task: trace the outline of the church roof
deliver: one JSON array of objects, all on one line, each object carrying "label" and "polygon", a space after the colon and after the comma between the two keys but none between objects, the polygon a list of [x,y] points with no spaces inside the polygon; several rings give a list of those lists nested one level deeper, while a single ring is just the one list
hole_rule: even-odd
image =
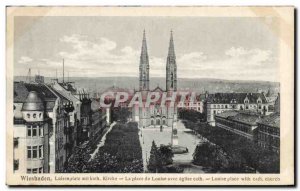
[{"label": "church roof", "polygon": [[146,36],[145,31],[144,29],[143,36],[142,45],[140,59],[140,66],[143,65],[149,65],[149,61],[148,56],[147,49]]},{"label": "church roof", "polygon": [[175,55],[174,44],[173,37],[173,33],[171,30],[170,40],[169,44],[168,57],[169,59],[170,57],[175,58],[176,56]]},{"label": "church roof", "polygon": [[156,88],[151,91],[152,92],[164,92],[158,85]]}]

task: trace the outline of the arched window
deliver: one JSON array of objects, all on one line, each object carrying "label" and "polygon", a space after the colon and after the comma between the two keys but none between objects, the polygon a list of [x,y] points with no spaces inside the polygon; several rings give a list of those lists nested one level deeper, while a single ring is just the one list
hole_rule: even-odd
[{"label": "arched window", "polygon": [[158,125],[160,125],[160,120],[158,118],[156,121],[157,126]]},{"label": "arched window", "polygon": [[40,119],[42,117],[42,113],[40,113],[39,116]]},{"label": "arched window", "polygon": [[27,114],[27,118],[30,118],[30,114],[28,112]]},{"label": "arched window", "polygon": [[36,118],[36,113],[34,113],[33,116],[33,118]]}]

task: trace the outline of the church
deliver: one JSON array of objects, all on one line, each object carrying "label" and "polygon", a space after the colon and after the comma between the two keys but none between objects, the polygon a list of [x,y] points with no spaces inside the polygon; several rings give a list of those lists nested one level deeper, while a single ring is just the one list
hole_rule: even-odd
[{"label": "church", "polygon": [[150,68],[149,63],[149,59],[147,49],[146,35],[144,30],[143,36],[139,68],[139,91],[142,95],[144,104],[147,95],[152,92],[156,92],[160,94],[160,98],[157,102],[152,104],[148,107],[135,107],[133,110],[133,119],[139,123],[139,128],[163,128],[170,127],[176,130],[177,114],[177,106],[171,106],[166,103],[166,107],[161,107],[161,101],[163,93],[167,93],[168,97],[171,97],[173,92],[177,92],[177,69],[175,52],[174,47],[173,34],[171,30],[171,33],[169,47],[166,65],[166,89],[164,90],[158,86],[154,89],[150,90],[149,82],[150,84],[149,72]]}]

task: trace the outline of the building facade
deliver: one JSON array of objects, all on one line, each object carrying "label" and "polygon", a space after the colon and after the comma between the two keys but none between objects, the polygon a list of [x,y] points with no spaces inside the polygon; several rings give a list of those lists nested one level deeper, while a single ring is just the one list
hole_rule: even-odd
[{"label": "building facade", "polygon": [[107,113],[107,108],[102,108],[101,109],[100,104],[98,99],[92,99],[91,106],[91,113],[92,111],[91,120],[91,126],[89,134],[89,140],[92,141],[97,140],[97,139],[103,131],[108,125],[107,120],[107,116],[106,111]]},{"label": "building facade", "polygon": [[215,94],[209,94],[205,102],[205,109],[206,113],[207,121],[210,125],[215,126],[215,118],[216,114],[219,114],[226,111],[233,111],[231,110],[240,111],[248,111],[255,112],[259,114],[266,115],[271,114],[268,110],[268,105],[269,105],[264,94],[262,93],[217,93]]},{"label": "building facade", "polygon": [[147,49],[146,36],[144,31],[143,37],[139,69],[139,91],[145,103],[148,93],[158,93],[160,96],[160,100],[155,103],[150,105],[150,107],[145,107],[145,104],[141,107],[135,106],[133,109],[133,119],[138,122],[140,127],[144,128],[149,127],[161,127],[159,128],[168,127],[173,127],[177,120],[177,107],[166,104],[166,107],[161,107],[161,99],[163,93],[167,93],[167,95],[171,97],[173,92],[177,92],[177,69],[175,52],[174,47],[173,35],[171,30],[171,35],[169,45],[166,67],[166,91],[162,90],[159,86],[153,90],[149,90],[149,85],[150,81],[149,76],[149,59]]},{"label": "building facade", "polygon": [[67,160],[66,143],[67,140],[65,130],[68,127],[69,121],[66,110],[68,101],[64,99],[48,86],[42,83],[34,83],[15,82],[14,85],[14,159],[14,172],[27,173],[47,173],[64,172],[64,166]]},{"label": "building facade", "polygon": [[14,148],[13,152],[14,158],[14,173],[45,173],[49,172],[49,168],[48,164],[49,160],[47,153],[49,152],[48,148],[49,136],[49,130],[48,119],[44,112],[45,110],[45,105],[41,99],[35,91],[29,91],[25,101],[22,97],[14,103]]},{"label": "building facade", "polygon": [[222,128],[231,132],[238,135],[248,139],[252,141],[255,140],[255,135],[256,137],[255,131],[258,125],[257,123],[260,119],[261,117],[259,114],[242,111],[238,111],[232,110],[234,111],[227,111],[215,115],[215,119],[216,127]]},{"label": "building facade", "polygon": [[275,112],[269,115],[270,116],[265,116],[262,120],[258,122],[257,142],[259,146],[265,149],[270,149],[274,151],[279,153],[280,151],[280,94],[278,94],[274,107]]}]

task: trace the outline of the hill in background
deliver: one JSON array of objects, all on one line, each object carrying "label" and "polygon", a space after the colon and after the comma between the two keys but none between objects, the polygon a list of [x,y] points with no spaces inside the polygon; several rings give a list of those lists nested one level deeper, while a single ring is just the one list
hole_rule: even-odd
[{"label": "hill in background", "polygon": [[[277,94],[279,92],[280,84],[277,82],[255,81],[238,81],[215,79],[208,79],[204,78],[194,79],[181,78],[177,80],[178,84],[178,89],[185,90],[192,90],[196,92],[201,93],[207,91],[210,93],[225,92],[223,93],[236,92],[255,92],[262,91],[267,92],[269,88],[273,94]],[[79,90],[85,89],[89,92],[93,93],[97,92],[101,93],[108,88],[113,86],[122,88],[131,89],[138,89],[139,85],[138,78],[134,77],[102,77],[92,78],[74,77],[70,77],[69,80],[75,83],[75,87]],[[153,89],[158,86],[165,90],[165,78],[150,78],[150,88]],[[13,81],[26,81],[26,76],[15,76]],[[45,83],[51,82],[51,77],[45,77]],[[62,78],[58,79],[61,83]],[[66,78],[65,81],[69,81]]]}]

